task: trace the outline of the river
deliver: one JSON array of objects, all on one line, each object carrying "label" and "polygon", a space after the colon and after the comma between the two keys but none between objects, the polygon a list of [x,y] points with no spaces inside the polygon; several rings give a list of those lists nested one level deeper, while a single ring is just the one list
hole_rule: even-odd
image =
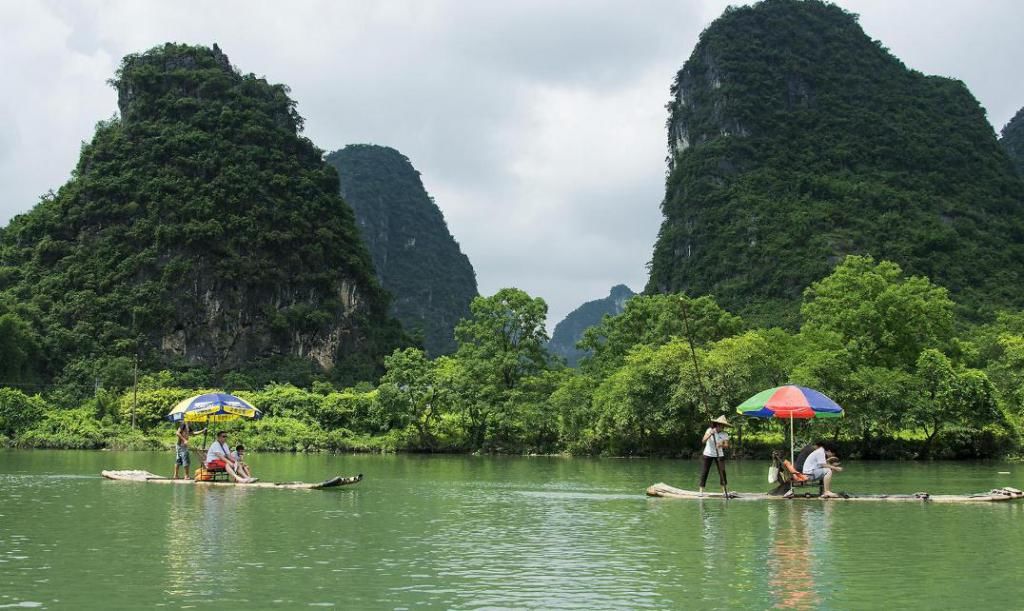
[{"label": "river", "polygon": [[[255,454],[249,457],[256,475],[268,481],[319,481],[331,475],[366,474],[357,486],[321,491],[172,486],[110,481],[99,478],[100,469],[143,469],[169,475],[171,453],[0,450],[0,606],[65,609],[190,608],[219,609],[341,607],[352,609],[487,608],[599,609],[768,608],[1024,608],[1024,586],[1017,580],[1024,562],[1024,502],[965,505],[799,501],[693,501],[646,498],[643,489],[659,480],[683,488],[695,488],[697,461],[450,456],[310,455]],[[851,463],[833,487],[852,492],[972,493],[1006,485],[1024,488],[1024,465],[1004,463]],[[738,490],[765,490],[765,461],[729,463],[731,485]]]}]

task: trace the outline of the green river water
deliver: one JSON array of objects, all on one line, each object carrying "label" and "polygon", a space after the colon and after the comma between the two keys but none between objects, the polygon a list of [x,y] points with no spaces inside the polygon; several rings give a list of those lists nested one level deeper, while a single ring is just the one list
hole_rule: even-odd
[{"label": "green river water", "polygon": [[[168,607],[222,609],[340,607],[355,609],[478,608],[674,609],[705,608],[1024,608],[1023,502],[962,505],[801,501],[687,501],[644,497],[644,488],[658,481],[694,489],[697,461],[448,456],[311,455],[250,455],[256,475],[267,481],[319,481],[331,475],[364,473],[367,479],[355,486],[323,491],[168,486],[103,480],[99,470],[136,468],[168,474],[171,453],[0,451],[0,607],[103,609]],[[967,493],[1008,485],[1024,489],[1024,465],[1001,463],[847,463],[834,488],[854,492]],[[766,462],[729,463],[732,488],[764,491]]]}]

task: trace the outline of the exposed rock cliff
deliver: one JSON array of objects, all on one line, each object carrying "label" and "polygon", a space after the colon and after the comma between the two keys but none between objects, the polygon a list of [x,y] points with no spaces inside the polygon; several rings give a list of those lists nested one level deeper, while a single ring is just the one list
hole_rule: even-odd
[{"label": "exposed rock cliff", "polygon": [[982,317],[996,307],[1024,305],[1024,186],[1012,170],[983,111],[962,82],[912,72],[879,43],[868,38],[852,15],[835,6],[814,0],[768,0],[749,7],[731,8],[707,28],[674,82],[668,120],[669,174],[662,208],[665,218],[655,246],[647,291],[713,294],[720,304],[759,324],[795,324],[802,289],[823,276],[846,254],[869,254],[899,263],[908,273],[925,275],[949,289],[969,316]]},{"label": "exposed rock cliff", "polygon": [[1002,128],[1000,143],[1014,162],[1018,172],[1021,176],[1024,176],[1024,107],[1018,111],[1010,122]]},{"label": "exposed rock cliff", "polygon": [[571,312],[560,322],[556,325],[548,345],[548,349],[551,353],[565,358],[568,365],[574,367],[587,353],[576,348],[577,344],[587,329],[599,323],[605,315],[614,316],[624,311],[626,302],[636,294],[625,285],[617,285],[611,289],[610,294],[604,298],[587,302]]},{"label": "exposed rock cliff", "polygon": [[398,324],[387,316],[387,297],[377,283],[351,211],[338,194],[337,174],[321,160],[321,151],[299,133],[302,123],[286,87],[235,71],[221,49],[170,44],[125,58],[114,80],[121,117],[99,125],[92,141],[85,145],[71,180],[30,212],[13,220],[0,241],[0,290],[46,332],[54,373],[77,359],[140,353],[148,366],[199,366],[218,372],[261,366],[275,360],[306,362],[341,379],[369,378],[402,336]]},{"label": "exposed rock cliff", "polygon": [[327,161],[337,169],[340,179],[341,193],[354,210],[359,228],[368,247],[380,282],[392,295],[391,312],[413,336],[421,336],[425,348],[430,355],[450,353],[455,349],[454,328],[458,321],[470,315],[469,304],[477,294],[475,273],[470,262],[450,233],[441,211],[426,191],[417,172],[406,157],[394,149],[372,145],[350,145],[327,156]]}]

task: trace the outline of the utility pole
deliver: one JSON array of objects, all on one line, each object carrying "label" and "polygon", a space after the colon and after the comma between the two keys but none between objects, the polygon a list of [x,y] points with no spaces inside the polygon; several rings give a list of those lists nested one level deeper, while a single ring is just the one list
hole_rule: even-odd
[{"label": "utility pole", "polygon": [[136,427],[136,418],[135,418],[137,403],[137,392],[138,370],[138,353],[136,353],[134,363],[133,390],[133,402],[131,416],[131,427],[133,431]]},{"label": "utility pole", "polygon": [[134,337],[135,346],[133,380],[133,401],[131,415],[131,429],[134,431],[136,427],[137,390],[138,374],[138,366],[140,346],[139,336],[136,333],[136,308],[133,308],[131,314],[131,327]]}]

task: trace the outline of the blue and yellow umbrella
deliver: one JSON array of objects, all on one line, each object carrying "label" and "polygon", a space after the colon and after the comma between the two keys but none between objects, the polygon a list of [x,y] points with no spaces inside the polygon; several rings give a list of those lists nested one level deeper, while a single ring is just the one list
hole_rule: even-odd
[{"label": "blue and yellow umbrella", "polygon": [[244,400],[233,395],[225,393],[207,393],[186,399],[178,403],[165,418],[174,422],[220,422],[243,418],[260,419],[262,412]]}]

